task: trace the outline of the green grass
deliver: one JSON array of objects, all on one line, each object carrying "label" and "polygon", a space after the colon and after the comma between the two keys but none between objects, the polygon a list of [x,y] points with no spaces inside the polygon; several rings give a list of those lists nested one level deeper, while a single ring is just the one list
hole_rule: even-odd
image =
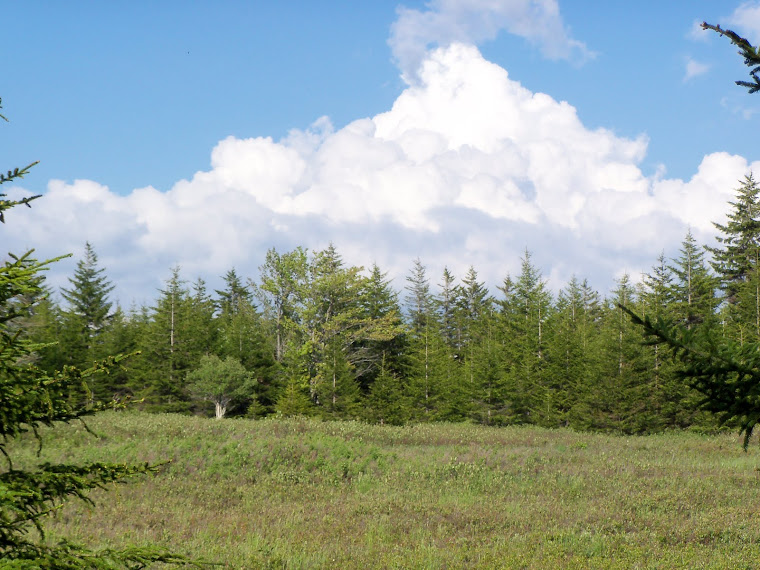
[{"label": "green grass", "polygon": [[70,502],[47,527],[52,541],[64,536],[88,544],[113,547],[154,542],[191,556],[221,562],[231,568],[760,568],[760,471],[760,451],[754,445],[745,453],[736,434],[706,436],[684,432],[642,437],[623,437],[527,427],[491,428],[457,424],[394,427],[300,419],[226,420],[134,413],[105,413],[90,420],[90,426],[102,436],[95,440],[78,424],[44,431],[44,454],[37,460],[35,442],[29,437],[11,449],[16,465],[32,465],[38,461],[171,461],[160,474],[93,494],[97,508]]}]

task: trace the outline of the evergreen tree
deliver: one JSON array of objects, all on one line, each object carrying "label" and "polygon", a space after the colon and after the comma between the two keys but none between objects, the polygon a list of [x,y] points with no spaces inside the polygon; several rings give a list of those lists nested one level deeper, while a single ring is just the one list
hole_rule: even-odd
[{"label": "evergreen tree", "polygon": [[446,266],[442,275],[442,281],[439,285],[439,293],[437,297],[437,302],[442,334],[447,344],[454,353],[459,352],[461,343],[459,336],[459,328],[456,321],[456,307],[458,292],[454,276]]},{"label": "evergreen tree", "polygon": [[185,381],[187,372],[195,367],[202,355],[194,351],[193,339],[190,333],[190,314],[191,300],[189,291],[180,275],[180,267],[174,267],[166,284],[166,288],[160,291],[160,296],[155,307],[146,314],[148,320],[146,329],[141,338],[140,347],[142,354],[139,371],[135,370],[136,379],[139,383],[138,395],[144,399],[149,409],[156,411],[187,412],[191,409],[189,395],[185,389]]},{"label": "evergreen tree", "polygon": [[244,284],[233,269],[224,276],[226,288],[217,292],[218,297],[216,304],[219,311],[214,323],[217,333],[215,352],[222,357],[232,358],[240,362],[252,375],[257,381],[249,386],[253,389],[246,397],[249,414],[258,415],[273,411],[281,386],[278,375],[278,366],[275,360],[275,349],[273,339],[267,334],[267,330],[253,302],[252,285]]},{"label": "evergreen tree", "polygon": [[388,369],[382,360],[379,373],[371,386],[367,401],[367,408],[365,412],[365,418],[369,420],[380,424],[401,425],[405,424],[409,418],[409,414],[404,387],[399,376],[394,372]]},{"label": "evergreen tree", "polygon": [[220,326],[215,317],[215,302],[207,291],[205,280],[197,278],[188,292],[187,307],[187,324],[188,352],[199,355],[206,355],[215,353],[219,343],[220,331]]},{"label": "evergreen tree", "polygon": [[751,82],[741,81],[735,81],[737,85],[747,88],[750,94],[752,94],[760,90],[760,77],[757,76],[760,65],[760,52],[749,41],[730,30],[724,30],[719,25],[715,26],[703,22],[701,26],[705,30],[709,29],[729,38],[732,43],[740,48],[739,54],[744,58],[744,64],[751,68],[750,72]]},{"label": "evergreen tree", "polygon": [[479,281],[477,271],[471,266],[457,291],[456,304],[456,320],[458,324],[458,347],[457,362],[461,368],[460,373],[454,377],[454,383],[448,382],[445,387],[447,394],[449,412],[447,419],[454,420],[465,418],[473,414],[475,404],[486,404],[485,417],[476,411],[476,416],[486,423],[490,423],[492,407],[495,403],[495,387],[501,375],[495,360],[495,341],[493,337],[492,302],[484,283]]},{"label": "evergreen tree", "polygon": [[474,420],[486,425],[503,425],[509,422],[509,399],[507,377],[503,360],[505,355],[502,349],[505,340],[493,303],[488,303],[481,311],[475,324],[470,327],[470,341],[468,349],[468,360],[465,364],[465,369],[470,381],[469,394],[472,400],[470,413]]},{"label": "evergreen tree", "polygon": [[635,432],[639,426],[635,416],[644,412],[645,407],[643,395],[647,368],[644,362],[641,331],[631,323],[625,312],[624,307],[635,307],[638,300],[628,275],[626,273],[618,282],[604,310],[602,317],[602,350],[603,366],[601,371],[600,380],[588,395],[585,404],[588,414],[588,423],[585,427],[594,429]]},{"label": "evergreen tree", "polygon": [[719,302],[715,293],[717,282],[714,276],[710,272],[705,261],[703,251],[698,245],[689,229],[681,245],[679,256],[670,267],[675,280],[671,288],[672,304],[675,319],[688,328],[713,319]]},{"label": "evergreen tree", "polygon": [[[658,431],[666,427],[674,427],[680,411],[681,402],[683,398],[682,384],[675,375],[675,368],[671,351],[667,345],[655,343],[643,349],[643,365],[650,370],[638,393],[644,409],[631,420],[631,430],[639,432]],[[673,282],[674,276],[662,253],[650,273],[643,276],[643,289],[640,295],[640,310],[641,314],[670,319],[674,318]]]},{"label": "evergreen tree", "polygon": [[751,336],[756,342],[760,337],[760,188],[750,173],[737,190],[737,200],[729,203],[734,209],[728,216],[727,225],[713,224],[722,233],[716,239],[721,246],[707,249],[714,255],[711,263],[719,278],[727,301],[732,308],[729,314],[736,337],[743,341]]},{"label": "evergreen tree", "polygon": [[[675,279],[672,288],[672,320],[690,331],[696,327],[720,327],[719,300],[716,294],[718,280],[709,270],[702,250],[689,230],[683,241],[678,258],[674,260],[671,269]],[[714,416],[698,407],[702,397],[682,379],[683,365],[677,361],[675,386],[679,400],[668,423],[676,427],[686,427],[696,425],[706,428],[713,428],[717,425]],[[728,311],[728,305],[723,310]]]},{"label": "evergreen tree", "polygon": [[510,299],[505,306],[511,311],[507,316],[509,333],[514,338],[513,359],[510,363],[511,391],[514,404],[513,413],[519,421],[552,426],[555,420],[552,416],[555,395],[546,375],[545,370],[547,366],[547,326],[551,314],[553,301],[540,272],[532,263],[530,251],[526,251],[522,259],[521,272],[513,286]]},{"label": "evergreen tree", "polygon": [[68,303],[68,307],[64,314],[64,318],[71,321],[71,326],[78,338],[77,346],[68,347],[70,352],[77,354],[78,358],[72,363],[79,366],[102,356],[96,345],[99,335],[108,324],[112,305],[108,298],[114,287],[105,275],[105,269],[98,267],[98,258],[91,244],[86,242],[85,247],[84,258],[78,261],[73,278],[69,278],[71,289],[62,288],[61,293],[63,297]]},{"label": "evergreen tree", "polygon": [[[42,445],[38,428],[83,419],[96,411],[93,407],[83,406],[76,396],[96,370],[112,366],[114,360],[81,370],[72,367],[50,374],[31,364],[34,346],[19,327],[19,322],[34,312],[34,305],[45,293],[41,272],[58,259],[39,262],[28,253],[19,256],[11,254],[0,268],[0,452],[4,457],[5,468],[0,468],[0,556],[3,568],[53,568],[60,569],[141,568],[160,562],[184,562],[181,558],[155,548],[128,548],[118,551],[108,549],[94,552],[87,548],[64,540],[54,544],[45,537],[43,527],[44,519],[56,510],[68,497],[76,497],[89,502],[88,491],[157,469],[146,464],[137,466],[115,463],[57,464],[44,463],[33,469],[19,469],[11,460],[9,442],[26,432],[32,432]],[[29,203],[38,196],[7,201],[0,193],[0,222],[5,222],[5,212],[15,206]],[[23,177],[34,164],[22,169],[15,169],[0,177],[0,184]]]},{"label": "evergreen tree", "polygon": [[410,274],[407,278],[406,308],[409,327],[409,367],[406,375],[408,383],[408,393],[412,419],[421,420],[428,420],[436,419],[444,393],[441,385],[448,366],[444,364],[448,357],[435,314],[435,305],[425,267],[420,260],[416,259]]},{"label": "evergreen tree", "polygon": [[360,299],[362,320],[378,331],[354,342],[352,360],[356,368],[356,376],[360,386],[366,393],[384,368],[388,374],[400,375],[405,367],[404,358],[407,341],[397,294],[392,288],[385,272],[381,271],[377,264],[373,264],[368,277],[364,280]]},{"label": "evergreen tree", "polygon": [[552,379],[555,396],[554,410],[557,424],[577,427],[586,425],[586,415],[588,410],[584,409],[583,403],[599,380],[600,373],[599,342],[599,330],[601,307],[598,293],[591,288],[586,280],[580,282],[574,275],[569,282],[559,293],[555,311],[552,317],[552,327],[553,333],[549,350],[552,355],[549,365],[548,374]]},{"label": "evergreen tree", "polygon": [[252,304],[252,293],[237,274],[234,267],[224,275],[225,289],[216,291],[218,296],[217,305],[220,314],[235,315]]}]

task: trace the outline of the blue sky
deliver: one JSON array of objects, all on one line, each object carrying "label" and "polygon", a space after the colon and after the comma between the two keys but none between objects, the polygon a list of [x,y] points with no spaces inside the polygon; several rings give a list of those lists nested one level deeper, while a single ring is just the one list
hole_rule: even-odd
[{"label": "blue sky", "polygon": [[[491,286],[517,271],[526,247],[556,290],[574,273],[605,293],[622,273],[647,271],[661,252],[674,257],[688,227],[703,243],[714,235],[710,221],[721,221],[738,179],[759,159],[755,141],[760,95],[752,97],[732,83],[747,76],[734,47],[714,34],[694,29],[703,20],[728,26],[757,42],[760,37],[760,3],[695,0],[624,2],[529,0],[441,0],[434,2],[76,2],[21,2],[4,5],[3,59],[2,111],[12,121],[2,126],[0,145],[5,169],[40,159],[40,165],[12,191],[47,194],[33,210],[16,213],[4,229],[8,250],[36,247],[42,255],[81,253],[85,240],[92,242],[124,303],[150,301],[173,265],[180,264],[188,281],[202,275],[213,286],[230,266],[253,278],[268,248],[323,247],[332,240],[350,264],[378,264],[395,276],[398,289],[417,255],[427,265],[433,284],[446,264],[460,277],[471,263]],[[51,272],[52,284],[63,283],[75,264],[70,259]]]}]

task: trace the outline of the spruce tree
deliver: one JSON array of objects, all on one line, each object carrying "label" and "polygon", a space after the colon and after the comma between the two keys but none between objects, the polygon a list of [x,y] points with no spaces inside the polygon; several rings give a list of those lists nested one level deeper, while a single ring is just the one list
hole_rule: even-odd
[{"label": "spruce tree", "polygon": [[547,345],[548,333],[547,328],[553,308],[553,300],[539,269],[533,264],[530,252],[526,249],[521,265],[521,272],[514,284],[510,306],[512,313],[509,320],[510,330],[515,342],[515,360],[511,371],[516,407],[515,411],[523,422],[551,425],[555,422],[552,412],[554,394],[546,372],[548,361]]},{"label": "spruce tree", "polygon": [[600,380],[587,395],[586,406],[589,412],[589,424],[585,427],[596,429],[635,432],[639,426],[636,420],[638,414],[643,413],[645,406],[642,394],[647,368],[643,360],[642,332],[628,318],[624,308],[637,306],[639,300],[629,277],[626,273],[618,282],[606,304],[602,317],[602,356],[604,364],[601,371]]},{"label": "spruce tree", "polygon": [[714,224],[721,233],[715,240],[722,246],[707,248],[713,255],[712,265],[719,279],[726,303],[723,312],[727,333],[741,343],[760,341],[760,188],[751,174],[746,176],[741,186],[736,190],[737,196],[736,201],[728,203],[732,206],[726,225]]},{"label": "spruce tree", "polygon": [[[630,306],[621,305],[621,309],[629,314],[633,322],[642,327],[652,343],[665,343],[672,349],[683,365],[677,374],[702,396],[701,406],[708,411],[718,414],[723,422],[738,425],[744,436],[745,449],[760,418],[760,409],[757,396],[760,383],[760,341],[740,329],[737,342],[716,327],[708,326],[688,327],[681,324],[673,324],[666,319],[637,315]],[[728,311],[742,327],[746,326],[747,308],[753,305],[752,295],[754,287],[756,330],[760,330],[760,282],[753,284],[757,267],[758,233],[757,186],[751,175],[746,177],[741,187],[727,226],[715,225],[724,234],[718,239],[725,247],[713,249],[716,271],[722,279],[729,310],[737,305],[745,311]],[[701,26],[727,36],[739,49],[751,71],[752,82],[735,82],[754,93],[760,90],[760,80],[757,74],[760,69],[760,53],[748,41],[733,32],[705,23]]]},{"label": "spruce tree", "polygon": [[[469,417],[475,412],[477,417],[490,424],[491,408],[495,403],[495,386],[499,381],[500,373],[495,364],[495,343],[493,331],[493,302],[484,283],[479,281],[477,272],[471,265],[457,290],[456,303],[456,320],[458,324],[460,342],[457,361],[461,370],[447,386],[447,391],[451,396],[447,405],[450,410],[449,419],[457,419]],[[488,403],[483,417],[474,407]]]},{"label": "spruce tree", "polygon": [[704,257],[704,253],[689,230],[682,243],[678,258],[672,261],[670,269],[674,277],[671,293],[675,320],[688,328],[713,320],[719,300],[716,296],[716,290],[718,283],[714,275],[710,272]]},{"label": "spruce tree", "polygon": [[728,37],[732,43],[740,48],[739,54],[744,58],[745,65],[751,68],[749,73],[752,80],[751,82],[743,81],[734,81],[738,85],[747,88],[750,94],[752,94],[760,90],[760,77],[757,76],[760,71],[760,51],[747,40],[730,30],[723,29],[718,25],[711,25],[704,21],[701,27],[705,30],[711,30],[716,32],[723,36]]},{"label": "spruce tree", "polygon": [[401,375],[405,365],[404,359],[407,343],[397,293],[391,286],[387,274],[380,269],[377,264],[373,264],[368,277],[363,282],[360,299],[362,319],[376,329],[381,334],[371,334],[368,338],[358,339],[354,346],[353,360],[356,367],[357,382],[366,394],[383,369],[389,374]]},{"label": "spruce tree", "polygon": [[593,291],[586,280],[582,281],[574,276],[559,292],[555,311],[552,316],[552,335],[548,349],[552,356],[548,366],[548,376],[553,379],[554,392],[554,411],[558,425],[577,427],[585,426],[587,413],[582,404],[599,379],[599,327],[601,310],[598,293]]},{"label": "spruce tree", "polygon": [[73,277],[68,279],[72,287],[61,289],[61,295],[69,303],[63,317],[70,320],[79,338],[83,352],[82,356],[83,360],[74,364],[82,365],[95,356],[100,356],[95,345],[98,337],[110,320],[112,304],[108,298],[114,287],[105,274],[105,269],[98,267],[98,258],[91,244],[86,241],[83,259],[78,261]]},{"label": "spruce tree", "polygon": [[441,385],[446,373],[446,366],[442,364],[447,361],[448,353],[439,329],[439,324],[435,314],[434,298],[430,291],[430,284],[425,267],[419,258],[414,261],[412,269],[407,278],[406,295],[405,300],[409,330],[409,367],[407,372],[410,412],[412,419],[428,421],[435,419],[445,395]]},{"label": "spruce tree", "polygon": [[202,355],[194,350],[194,341],[190,331],[190,314],[191,300],[190,293],[180,274],[180,268],[176,267],[171,270],[171,276],[166,282],[166,288],[160,291],[160,296],[154,308],[146,310],[147,321],[145,331],[141,336],[140,347],[142,356],[136,364],[134,372],[138,397],[143,398],[148,409],[155,411],[178,412],[186,412],[190,410],[190,399],[185,387],[187,372],[195,367]]},{"label": "spruce tree", "polygon": [[[4,459],[0,469],[0,564],[5,568],[31,569],[36,568],[72,569],[141,568],[161,562],[186,562],[181,558],[156,548],[129,548],[119,551],[108,549],[97,551],[66,541],[53,544],[45,538],[43,523],[68,498],[75,497],[91,503],[88,493],[94,489],[156,470],[154,466],[113,463],[61,464],[44,463],[33,469],[21,469],[12,462],[9,442],[30,431],[42,443],[39,428],[84,419],[98,410],[73,397],[87,387],[87,379],[98,370],[111,368],[117,359],[111,359],[82,370],[70,367],[48,374],[32,363],[35,347],[19,326],[20,321],[34,311],[34,306],[45,294],[42,273],[60,258],[39,262],[31,251],[20,255],[10,254],[0,267],[0,453]],[[6,222],[5,213],[16,205],[29,205],[36,196],[10,200],[0,193],[0,222]],[[33,165],[0,175],[0,184],[23,177]]]}]

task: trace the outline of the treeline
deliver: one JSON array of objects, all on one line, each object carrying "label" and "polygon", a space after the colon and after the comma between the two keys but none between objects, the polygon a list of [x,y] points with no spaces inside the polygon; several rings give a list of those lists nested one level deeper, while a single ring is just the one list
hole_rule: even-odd
[{"label": "treeline", "polygon": [[741,341],[760,341],[760,208],[758,185],[750,175],[741,184],[726,225],[716,225],[718,248],[701,247],[688,232],[675,259],[662,255],[639,284],[624,276],[604,299],[583,278],[573,278],[554,296],[526,250],[519,275],[506,276],[496,295],[489,292],[473,267],[459,280],[447,269],[439,276],[429,276],[421,260],[414,261],[402,292],[393,288],[385,273],[375,265],[367,269],[346,265],[335,247],[311,253],[302,247],[286,253],[269,250],[257,281],[245,280],[232,269],[224,276],[224,289],[209,291],[201,278],[189,285],[175,267],[153,306],[114,310],[108,296],[113,289],[90,243],[59,303],[49,296],[40,300],[24,324],[25,334],[41,345],[36,352],[36,366],[51,371],[66,365],[84,367],[111,354],[141,353],[124,361],[119,369],[92,379],[90,400],[134,399],[147,410],[190,413],[243,414],[251,416],[303,414],[397,424],[426,421],[470,421],[493,425],[523,423],[639,433],[686,427],[713,428],[719,420],[699,409],[700,396],[679,379],[679,366],[665,346],[648,344],[620,307],[624,305],[643,315],[661,316],[689,327],[719,327],[721,334]]}]

